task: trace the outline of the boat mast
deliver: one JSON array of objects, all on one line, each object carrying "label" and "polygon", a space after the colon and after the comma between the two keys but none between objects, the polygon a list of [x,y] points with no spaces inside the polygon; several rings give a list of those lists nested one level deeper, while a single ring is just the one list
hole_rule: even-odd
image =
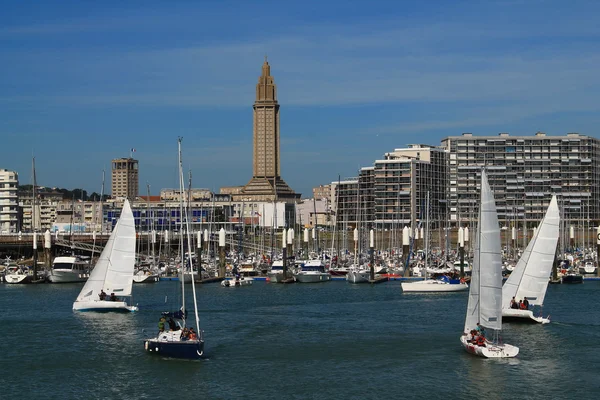
[{"label": "boat mast", "polygon": [[[154,243],[152,240],[153,222],[153,218],[151,217],[150,210],[150,186],[148,182],[147,183],[147,201],[146,220],[150,222],[147,224],[148,236],[147,234],[148,239],[147,248],[148,257],[152,256],[153,258],[154,254]],[[150,242],[152,242],[152,249],[150,249]],[[154,259],[153,262],[152,266],[154,266]]]},{"label": "boat mast", "polygon": [[181,152],[181,145],[182,137],[178,137],[178,151],[179,173],[180,201],[180,210],[179,216],[180,216],[179,239],[180,263],[180,274],[182,294],[182,305],[181,309],[183,317],[184,325],[185,328],[185,256],[185,248],[183,238],[183,221],[184,215],[183,211],[184,207],[184,183],[182,163]]},{"label": "boat mast", "polygon": [[36,184],[35,161],[35,157],[33,157],[32,160],[33,189],[32,194],[33,194],[32,207],[32,221],[33,243],[33,280],[37,282],[37,261],[38,257],[37,250],[36,222],[35,216],[36,212]]},{"label": "boat mast", "polygon": [[[191,250],[192,246],[191,243],[190,226],[188,210],[189,206],[189,202],[186,207],[185,220],[185,225],[187,245],[190,252],[190,257],[188,257],[189,263],[192,287],[193,298],[196,326],[199,336],[200,334],[200,328],[198,310],[196,296],[195,281],[193,275],[193,264],[191,254]],[[181,142],[182,138],[180,136],[179,141],[180,167],[181,170]],[[191,171],[190,173],[190,181],[188,189],[191,194]],[[182,188],[184,189],[183,175],[181,175],[181,180]]]},{"label": "boat mast", "polygon": [[426,210],[425,221],[426,226],[425,229],[425,238],[424,242],[425,248],[425,263],[424,267],[425,269],[425,273],[424,276],[426,281],[427,279],[428,258],[429,246],[429,208],[430,192],[428,191],[426,195]]}]

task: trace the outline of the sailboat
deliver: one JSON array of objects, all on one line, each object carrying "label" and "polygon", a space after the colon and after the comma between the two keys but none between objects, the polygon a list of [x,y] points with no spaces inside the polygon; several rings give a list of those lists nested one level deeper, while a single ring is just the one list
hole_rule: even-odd
[{"label": "sailboat", "polygon": [[[494,198],[488,182],[485,170],[481,170],[481,193],[478,224],[475,237],[473,264],[464,331],[460,339],[462,345],[467,352],[486,358],[502,358],[515,357],[519,351],[518,347],[508,344],[499,342],[498,338],[502,325],[502,262],[500,232]],[[482,346],[469,342],[467,335],[473,330],[477,329],[478,324],[492,331],[492,335],[486,335],[486,341]]]},{"label": "sailboat", "polygon": [[132,292],[133,272],[135,260],[135,248],[136,236],[134,218],[129,201],[125,199],[120,217],[87,281],[73,305],[73,311],[137,311],[139,307],[128,304],[124,297],[131,297]]},{"label": "sailboat", "polygon": [[426,220],[425,247],[425,251],[424,280],[413,282],[402,282],[401,285],[403,292],[454,292],[468,289],[468,285],[463,281],[458,282],[442,279],[427,279],[427,269],[429,250],[429,192],[427,192],[426,209],[427,209]]},{"label": "sailboat", "polygon": [[554,261],[559,236],[560,222],[559,208],[555,194],[551,200],[545,216],[514,269],[502,288],[502,315],[505,320],[510,319],[523,320],[545,324],[550,322],[550,317],[534,316],[533,311],[529,309],[514,309],[510,307],[513,297],[516,301],[527,299],[530,305],[542,307]]},{"label": "sailboat", "polygon": [[[192,257],[184,257],[186,244],[188,249],[192,249],[192,243],[190,233],[190,227],[189,214],[187,210],[187,206],[184,206],[185,199],[184,198],[185,188],[181,155],[181,144],[182,138],[178,138],[178,142],[180,189],[180,213],[182,220],[185,224],[179,231],[180,238],[179,243],[179,250],[181,255],[182,263],[189,263],[189,269],[184,267],[180,268],[179,276],[181,284],[181,308],[175,312],[165,312],[162,316],[173,318],[178,320],[178,329],[163,330],[159,331],[156,337],[144,340],[144,349],[150,353],[165,357],[185,359],[200,359],[204,353],[204,343],[203,332],[200,328],[196,295],[195,280],[190,278],[192,288],[195,320],[198,332],[193,332],[193,328],[187,329],[186,324],[187,314],[185,300],[185,286],[186,282],[185,275],[188,274],[192,277],[194,273]],[[186,234],[185,239],[183,231],[185,227]],[[198,269],[200,266],[200,262],[198,262]],[[188,334],[190,331],[194,334]]]}]

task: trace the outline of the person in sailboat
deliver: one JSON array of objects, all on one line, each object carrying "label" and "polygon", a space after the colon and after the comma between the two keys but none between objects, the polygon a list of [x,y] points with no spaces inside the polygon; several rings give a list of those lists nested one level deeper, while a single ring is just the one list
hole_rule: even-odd
[{"label": "person in sailboat", "polygon": [[181,333],[180,338],[183,342],[184,341],[189,339],[189,332],[188,328],[184,328]]},{"label": "person in sailboat", "polygon": [[165,324],[165,318],[162,316],[161,316],[158,323],[159,332],[161,333],[164,332]]},{"label": "person in sailboat", "polygon": [[467,335],[466,341],[469,343],[475,344],[476,341],[475,340],[477,333],[475,330],[471,330]]},{"label": "person in sailboat", "polygon": [[179,327],[172,317],[168,320],[169,327],[171,331],[175,331],[179,330]]},{"label": "person in sailboat", "polygon": [[192,326],[191,328],[190,326],[189,331],[189,340],[197,340],[197,335]]},{"label": "person in sailboat", "polygon": [[528,310],[529,308],[529,303],[527,297],[524,297],[523,304],[524,309],[523,307],[523,309]]},{"label": "person in sailboat", "polygon": [[107,295],[103,290],[102,288],[99,294],[99,299],[102,301],[106,300],[106,297]]},{"label": "person in sailboat", "polygon": [[113,291],[110,296],[110,299],[108,300],[113,301],[118,301],[118,300],[115,294],[114,293]]},{"label": "person in sailboat", "polygon": [[516,301],[515,297],[513,296],[510,303],[510,308],[513,309],[517,309],[519,308],[519,304]]},{"label": "person in sailboat", "polygon": [[478,336],[481,336],[485,337],[485,330],[483,326],[478,322],[477,321],[476,327],[475,329]]},{"label": "person in sailboat", "polygon": [[475,340],[475,344],[478,346],[482,347],[486,347],[485,341],[485,337],[483,334],[479,334],[476,338]]}]

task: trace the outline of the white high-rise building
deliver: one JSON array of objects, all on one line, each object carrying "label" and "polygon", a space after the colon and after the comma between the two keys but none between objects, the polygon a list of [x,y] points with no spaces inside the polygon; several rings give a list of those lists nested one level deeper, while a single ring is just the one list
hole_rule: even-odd
[{"label": "white high-rise building", "polygon": [[4,169],[0,169],[0,233],[15,233],[18,229],[18,198],[17,194],[18,184],[18,173]]}]

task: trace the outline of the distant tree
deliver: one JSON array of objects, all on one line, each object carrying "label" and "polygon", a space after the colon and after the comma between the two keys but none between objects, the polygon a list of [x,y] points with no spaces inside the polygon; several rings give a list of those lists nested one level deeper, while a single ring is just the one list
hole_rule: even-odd
[{"label": "distant tree", "polygon": [[[89,196],[88,200],[93,201],[100,201],[101,195],[95,192],[94,192]],[[105,193],[102,197],[102,200],[105,201],[111,197]]]}]

